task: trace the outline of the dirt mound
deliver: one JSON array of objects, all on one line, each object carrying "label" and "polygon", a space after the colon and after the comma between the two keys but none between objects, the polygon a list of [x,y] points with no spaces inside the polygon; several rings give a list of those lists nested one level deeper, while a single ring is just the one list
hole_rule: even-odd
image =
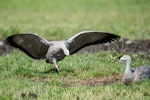
[{"label": "dirt mound", "polygon": [[98,52],[103,50],[107,50],[111,51],[114,50],[120,53],[136,53],[143,52],[148,54],[149,56],[150,54],[150,40],[141,40],[131,41],[127,39],[123,39],[123,40],[112,43],[106,44],[102,44],[92,45],[84,48],[77,52],[80,53],[89,52],[93,53],[94,52]]},{"label": "dirt mound", "polygon": [[0,41],[0,56],[1,56],[5,54],[10,53],[13,49],[14,51],[14,48],[10,46],[2,44],[4,43]]}]

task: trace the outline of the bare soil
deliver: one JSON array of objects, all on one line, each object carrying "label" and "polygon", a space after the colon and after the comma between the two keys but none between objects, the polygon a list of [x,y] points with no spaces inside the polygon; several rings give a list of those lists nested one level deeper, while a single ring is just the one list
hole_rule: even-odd
[{"label": "bare soil", "polygon": [[[122,79],[123,75],[116,74],[112,74],[114,75],[107,76],[103,78],[92,78],[78,79],[75,80],[74,77],[70,76],[65,77],[61,76],[60,76],[59,80],[63,81],[62,82],[62,87],[65,87],[63,88],[68,87],[82,86],[86,85],[96,87],[94,86],[105,85],[109,85],[116,82],[120,82]],[[42,82],[50,82],[55,79],[51,78],[52,77],[44,77],[46,78],[41,78],[37,80],[33,80],[31,81]]]},{"label": "bare soil", "polygon": [[106,44],[98,44],[89,46],[84,48],[77,52],[80,53],[89,52],[93,53],[94,52],[98,52],[103,50],[107,50],[112,51],[112,50],[116,51],[120,53],[132,53],[130,54],[134,53],[138,53],[142,52],[148,54],[146,55],[150,55],[150,40],[138,40],[132,41],[127,39],[123,39],[123,40],[112,43]]},{"label": "bare soil", "polygon": [[96,86],[103,85],[107,85],[111,84],[115,82],[120,82],[122,79],[122,75],[116,75],[112,76],[108,76],[105,78],[88,78],[80,80],[75,81],[72,79],[66,78],[68,79],[63,79],[64,82],[63,87],[67,87],[72,86],[70,87],[79,86],[86,85],[95,87]]}]

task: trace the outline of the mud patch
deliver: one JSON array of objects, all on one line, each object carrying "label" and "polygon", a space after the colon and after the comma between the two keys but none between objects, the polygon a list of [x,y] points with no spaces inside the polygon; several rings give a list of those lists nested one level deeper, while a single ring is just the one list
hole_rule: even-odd
[{"label": "mud patch", "polygon": [[89,78],[76,81],[69,80],[69,82],[67,79],[67,82],[64,78],[65,84],[63,84],[63,87],[70,87],[81,86],[86,85],[91,86],[95,87],[93,86],[105,85],[109,85],[116,82],[120,82],[122,80],[122,76],[120,75],[116,76],[110,76],[106,78],[100,79],[102,78]]}]

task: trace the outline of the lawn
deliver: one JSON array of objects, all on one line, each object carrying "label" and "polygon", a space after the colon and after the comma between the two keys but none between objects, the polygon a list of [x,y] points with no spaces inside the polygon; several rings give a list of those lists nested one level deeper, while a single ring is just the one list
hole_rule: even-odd
[{"label": "lawn", "polygon": [[[32,98],[37,98],[37,100],[114,100],[149,100],[150,96],[150,89],[149,80],[144,80],[138,83],[133,84],[128,86],[123,85],[120,79],[121,79],[125,68],[125,64],[118,61],[118,56],[122,54],[114,52],[105,51],[94,53],[75,54],[67,57],[63,60],[59,62],[60,70],[60,75],[56,74],[54,65],[47,64],[42,60],[38,61],[30,58],[22,52],[15,51],[7,55],[0,57],[0,100],[14,100],[19,99],[28,100]],[[132,40],[143,39],[150,39],[150,5],[149,7],[150,1],[148,0],[127,0],[123,1],[119,0],[64,0],[23,0],[25,1],[17,0],[0,0],[0,40],[4,40],[8,36],[13,34],[27,32],[31,32],[36,33],[49,40],[55,40],[66,39],[81,31],[92,30],[105,31],[119,35],[122,39],[124,38],[128,38]],[[142,53],[137,54],[131,54],[133,61],[132,65],[136,66],[144,64],[150,65],[150,62],[146,55]],[[100,84],[100,81],[104,80],[108,81],[116,76],[120,80],[107,84]]]}]

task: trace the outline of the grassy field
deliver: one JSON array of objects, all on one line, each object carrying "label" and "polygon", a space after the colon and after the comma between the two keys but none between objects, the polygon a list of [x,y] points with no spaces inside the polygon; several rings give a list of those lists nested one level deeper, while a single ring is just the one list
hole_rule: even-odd
[{"label": "grassy field", "polygon": [[[0,57],[0,100],[14,100],[19,99],[28,100],[35,96],[28,96],[31,94],[36,94],[38,100],[150,100],[150,81],[146,80],[127,86],[123,85],[120,81],[114,82],[108,85],[98,85],[92,86],[89,84],[82,84],[83,81],[95,79],[100,80],[107,80],[107,79],[115,76],[121,78],[124,72],[124,63],[119,63],[116,58],[120,55],[114,51],[110,52],[105,51],[92,54],[91,53],[79,54],[75,54],[71,56],[67,57],[63,60],[59,62],[60,70],[60,75],[56,74],[54,65],[46,64],[45,61],[37,61],[30,58],[22,52],[15,51],[7,55]],[[150,5],[149,7],[150,1],[148,0],[103,0],[61,0],[23,0],[25,1],[17,0],[0,0],[0,39],[3,40],[8,36],[12,34],[20,33],[25,32],[33,32],[38,34],[44,37],[49,40],[53,40],[66,39],[75,34],[81,31],[90,30],[94,30],[105,31],[113,33],[119,35],[123,38],[128,38],[132,40],[141,39],[150,39]],[[137,54],[132,55],[134,63],[131,65],[136,66],[144,64],[150,65],[150,60],[142,53]],[[23,94],[25,96],[23,99]]]}]

